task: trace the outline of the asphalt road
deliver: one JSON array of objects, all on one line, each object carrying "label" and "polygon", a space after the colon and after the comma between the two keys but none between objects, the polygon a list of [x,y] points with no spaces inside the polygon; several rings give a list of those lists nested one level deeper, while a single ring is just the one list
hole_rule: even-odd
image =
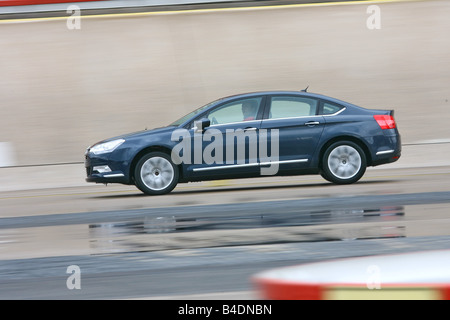
[{"label": "asphalt road", "polygon": [[[2,111],[0,121],[2,140],[15,148],[16,164],[24,167],[2,168],[0,200],[0,299],[257,299],[258,295],[251,282],[252,275],[269,268],[346,257],[449,248],[450,168],[448,164],[448,65],[449,42],[447,37],[449,5],[445,0],[380,4],[382,24],[379,30],[367,29],[368,5],[358,5],[201,12],[83,18],[81,30],[68,30],[66,18],[1,24],[0,44],[9,50],[0,50]],[[388,166],[369,170],[358,184],[336,187],[315,176],[252,179],[179,185],[169,196],[145,197],[135,187],[90,185],[80,187],[48,188],[55,177],[71,183],[83,175],[82,164],[79,172],[64,172],[65,166],[34,166],[40,164],[78,162],[88,144],[110,136],[171,122],[175,114],[183,114],[202,103],[236,92],[281,88],[298,90],[309,84],[316,91],[371,108],[394,108],[404,143],[408,145],[399,163],[409,167]],[[81,272],[75,282],[71,281],[71,265]],[[14,184],[15,191],[6,191],[5,184]],[[80,288],[69,289],[76,281]]]},{"label": "asphalt road", "polygon": [[[450,222],[448,208],[450,201],[450,167],[430,167],[418,169],[369,169],[365,177],[357,184],[346,186],[331,185],[317,176],[263,178],[179,185],[170,195],[155,197],[144,196],[134,187],[90,185],[86,187],[3,192],[0,196],[0,299],[112,299],[135,298],[166,299],[257,299],[258,295],[250,279],[255,273],[269,268],[330,259],[366,255],[450,248]],[[66,282],[71,275],[66,269],[71,265],[79,266],[81,289],[68,289]]]}]

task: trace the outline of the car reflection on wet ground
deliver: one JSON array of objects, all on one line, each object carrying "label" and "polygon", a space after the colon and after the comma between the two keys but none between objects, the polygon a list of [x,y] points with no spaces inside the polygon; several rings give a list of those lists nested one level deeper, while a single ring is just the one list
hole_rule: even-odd
[{"label": "car reflection on wet ground", "polygon": [[[359,239],[405,237],[405,227],[398,224],[404,216],[404,206],[388,206],[378,208],[325,210],[309,211],[296,213],[268,214],[261,215],[254,214],[230,216],[192,217],[161,216],[147,215],[141,220],[115,223],[89,224],[89,237],[91,247],[102,252],[145,251],[186,248],[193,247],[262,244],[309,241],[326,241]],[[388,224],[395,221],[397,224]]]},{"label": "car reflection on wet ground", "polygon": [[447,207],[450,192],[417,193],[347,196],[341,196],[299,199],[263,201],[241,203],[210,205],[195,205],[56,214],[2,218],[0,226],[0,255],[4,259],[86,254],[84,255],[217,247],[307,242],[351,240],[449,235]]}]

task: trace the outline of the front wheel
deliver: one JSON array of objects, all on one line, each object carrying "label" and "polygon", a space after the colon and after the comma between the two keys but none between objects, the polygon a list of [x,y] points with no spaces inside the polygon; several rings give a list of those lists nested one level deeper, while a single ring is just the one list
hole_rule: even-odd
[{"label": "front wheel", "polygon": [[334,143],[328,147],[324,154],[322,161],[322,170],[321,175],[328,181],[338,184],[350,184],[356,182],[364,175],[366,168],[366,157],[364,152],[358,144],[350,141],[340,141]]},{"label": "front wheel", "polygon": [[178,168],[171,160],[169,155],[161,152],[151,152],[142,157],[138,162],[135,169],[135,179],[136,187],[146,194],[153,195],[160,195],[168,193],[174,189],[178,182],[179,174]]}]

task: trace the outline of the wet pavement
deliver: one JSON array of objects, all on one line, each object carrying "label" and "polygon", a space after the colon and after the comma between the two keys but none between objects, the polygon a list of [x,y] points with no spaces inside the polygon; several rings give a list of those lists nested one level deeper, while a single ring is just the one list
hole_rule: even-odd
[{"label": "wet pavement", "polygon": [[[449,167],[390,170],[370,170],[360,183],[347,186],[337,186],[323,182],[320,177],[290,177],[216,182],[181,185],[170,195],[159,197],[142,196],[135,188],[121,186],[48,189],[0,193],[0,299],[35,299],[93,299],[114,298],[185,299],[218,297],[252,299],[258,298],[249,279],[255,273],[269,268],[336,258],[450,248],[450,219],[449,212],[450,194]],[[82,290],[69,290],[66,285],[68,266],[77,265],[82,271]]]},{"label": "wet pavement", "polygon": [[[450,198],[450,193],[440,193],[424,194],[422,201],[417,194],[404,195],[391,204],[388,197],[374,196],[364,198],[365,206],[354,204],[335,209],[307,209],[308,206],[318,208],[321,202],[331,201],[334,199],[294,200],[280,202],[250,203],[232,206],[224,205],[179,208],[145,209],[114,212],[96,212],[80,214],[37,216],[30,218],[0,218],[0,256],[4,259],[27,257],[57,256],[87,254],[102,254],[234,246],[306,242],[373,239],[426,236],[450,236],[450,220],[447,205]],[[443,203],[408,204],[407,198],[412,202],[431,201],[435,200]],[[368,204],[379,202],[384,198],[382,207]],[[255,207],[260,207],[260,212],[255,211]],[[353,203],[359,198],[352,197]],[[403,201],[407,205],[398,205]],[[206,214],[215,210],[214,214]],[[37,224],[42,226],[31,226]]]}]

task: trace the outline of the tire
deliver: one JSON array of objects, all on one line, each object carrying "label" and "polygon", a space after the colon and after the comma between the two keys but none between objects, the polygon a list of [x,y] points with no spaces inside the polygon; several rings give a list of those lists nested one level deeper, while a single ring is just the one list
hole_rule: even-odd
[{"label": "tire", "polygon": [[136,187],[144,193],[150,195],[162,195],[171,192],[177,184],[179,179],[179,172],[178,168],[171,160],[170,156],[162,152],[152,152],[143,156],[138,162],[135,169],[135,181]]},{"label": "tire", "polygon": [[359,145],[350,141],[339,141],[330,145],[325,152],[322,161],[322,168],[321,175],[327,180],[333,183],[340,184],[349,184],[357,182],[364,174],[367,166],[366,155]]}]

